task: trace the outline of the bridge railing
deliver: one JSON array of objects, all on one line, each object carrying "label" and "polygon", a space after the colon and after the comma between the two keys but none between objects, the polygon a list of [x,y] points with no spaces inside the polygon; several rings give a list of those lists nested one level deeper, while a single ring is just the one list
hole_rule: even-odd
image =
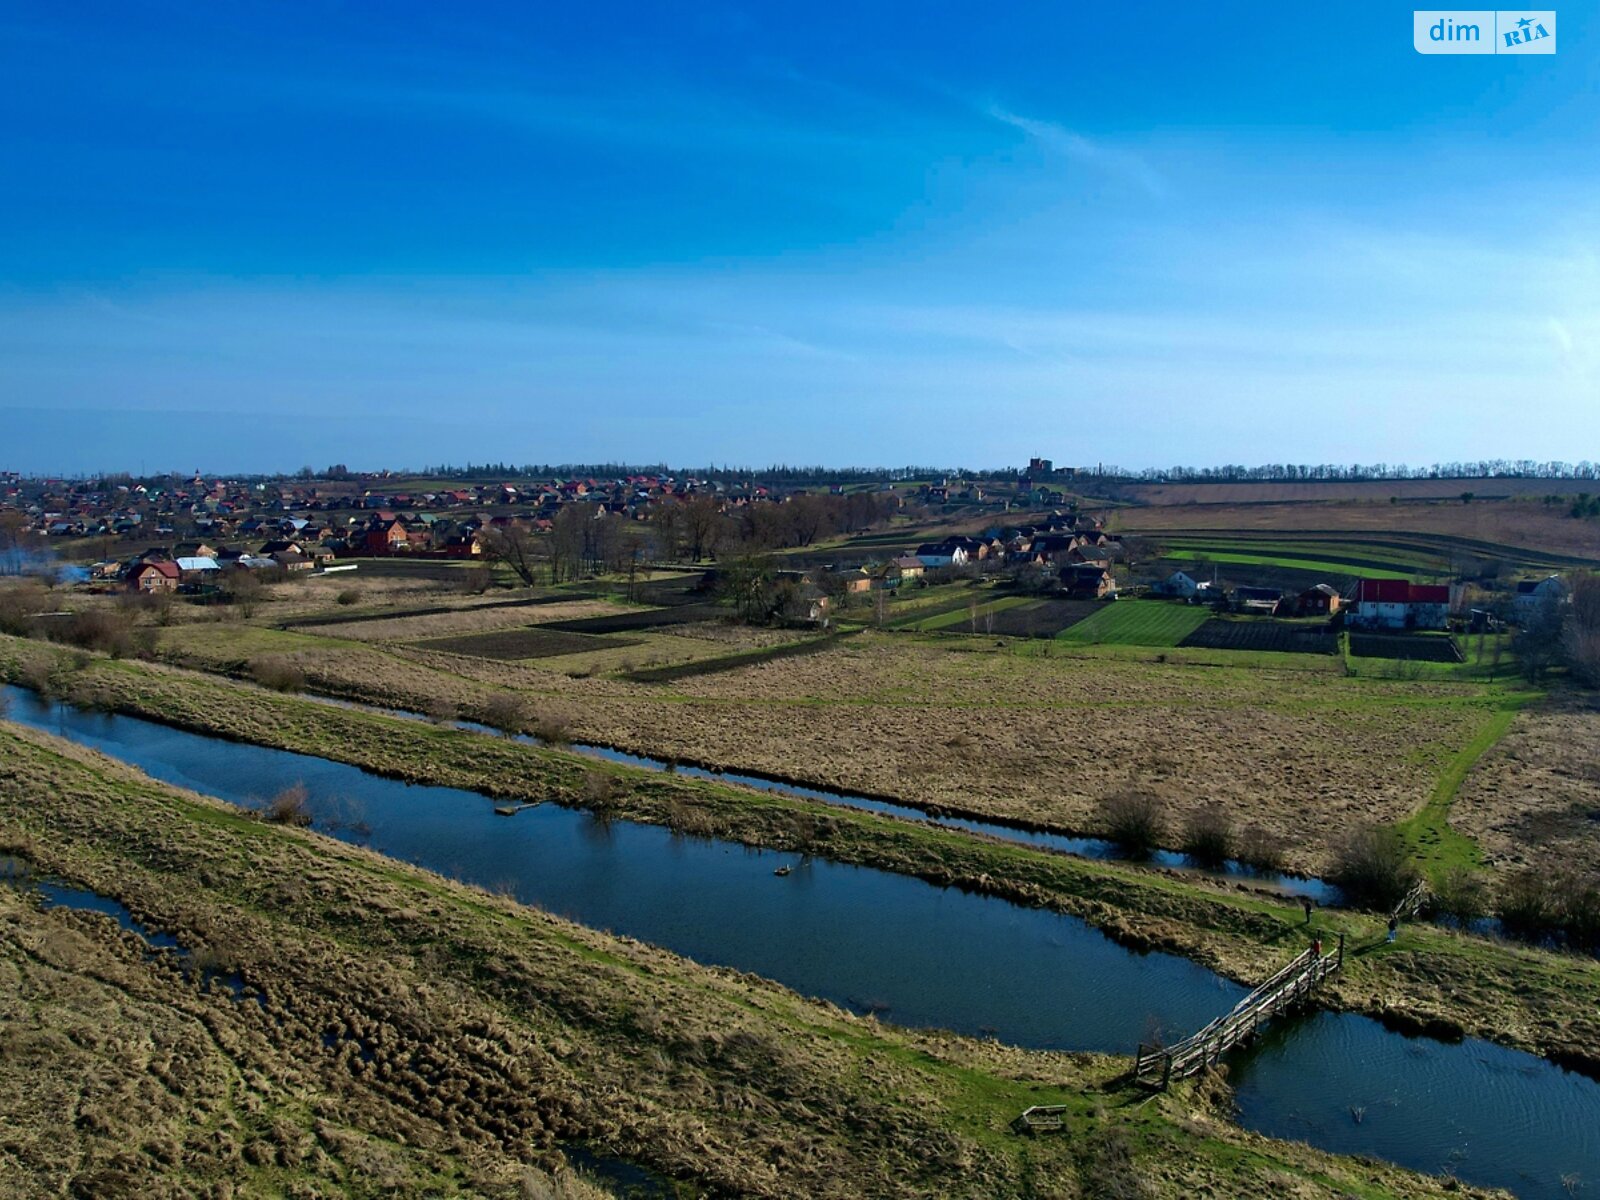
[{"label": "bridge railing", "polygon": [[1344,943],[1342,934],[1335,952],[1323,954],[1318,945],[1307,949],[1245,997],[1228,1012],[1194,1034],[1170,1046],[1152,1046],[1141,1043],[1136,1054],[1134,1076],[1139,1083],[1163,1090],[1173,1080],[1189,1076],[1220,1060],[1228,1050],[1252,1038],[1263,1023],[1275,1015],[1304,1001],[1321,981],[1342,967]]}]

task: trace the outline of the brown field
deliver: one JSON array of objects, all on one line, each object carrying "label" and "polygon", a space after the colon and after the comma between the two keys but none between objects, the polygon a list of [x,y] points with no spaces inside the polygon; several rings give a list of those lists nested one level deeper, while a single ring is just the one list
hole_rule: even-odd
[{"label": "brown field", "polygon": [[1144,507],[1117,509],[1111,527],[1125,533],[1172,532],[1181,530],[1252,531],[1348,531],[1372,533],[1410,533],[1462,538],[1553,553],[1600,559],[1600,520],[1575,520],[1543,505],[1527,501],[1472,503],[1407,503],[1396,506],[1383,502],[1275,503]]},{"label": "brown field", "polygon": [[964,653],[895,637],[868,635],[826,653],[681,681],[679,702],[655,705],[646,714],[622,698],[588,703],[576,727],[599,740],[691,760],[802,777],[825,785],[1079,830],[1096,828],[1096,802],[1122,789],[1147,789],[1164,796],[1175,815],[1219,799],[1242,821],[1259,821],[1295,842],[1290,861],[1308,869],[1325,867],[1330,847],[1362,820],[1398,820],[1422,806],[1450,757],[1486,723],[1491,710],[1475,689],[1452,684],[1391,683],[1334,676],[1017,656],[985,650]]},{"label": "brown field", "polygon": [[[388,618],[322,625],[296,625],[296,631],[358,641],[419,641],[425,639],[517,629],[545,622],[611,615],[630,611],[621,605],[599,600],[578,600],[533,606],[493,607],[472,604],[467,597],[452,598],[435,594],[429,597],[433,603],[451,603],[457,606],[455,611],[412,616],[398,615]],[[269,616],[278,618],[278,612],[275,608]]]},{"label": "brown field", "polygon": [[1465,492],[1473,492],[1475,499],[1531,497],[1537,500],[1549,495],[1600,494],[1600,480],[1508,479],[1440,479],[1304,482],[1132,484],[1118,489],[1119,495],[1150,505],[1228,504],[1233,505],[1279,502],[1375,501],[1387,504],[1391,495],[1406,500],[1437,499],[1456,500]]},{"label": "brown field", "polygon": [[417,644],[419,649],[496,660],[515,660],[553,657],[616,649],[639,644],[637,639],[593,635],[533,627],[426,640]]},{"label": "brown field", "polygon": [[1466,780],[1451,811],[1451,824],[1477,839],[1498,865],[1591,866],[1600,861],[1600,696],[1560,692],[1544,704],[1519,713],[1507,735],[1482,758]]},{"label": "brown field", "polygon": [[[613,677],[570,678],[556,667],[570,661],[500,662],[257,631],[255,655],[283,654],[321,691],[421,711],[442,699],[471,714],[507,687],[526,693],[535,706],[558,707],[573,737],[640,752],[1078,831],[1095,831],[1099,800],[1131,787],[1165,796],[1175,816],[1215,798],[1245,821],[1265,823],[1292,842],[1289,861],[1301,869],[1323,869],[1333,846],[1359,821],[1404,819],[1423,805],[1449,760],[1490,720],[1494,694],[1465,683],[1344,677],[1333,673],[1239,669],[1028,653],[1029,643],[1004,649],[897,634],[863,634],[820,653],[660,684],[633,684]],[[169,641],[176,660],[203,667],[241,656],[226,630],[192,629]],[[645,664],[647,646],[623,650]]]}]

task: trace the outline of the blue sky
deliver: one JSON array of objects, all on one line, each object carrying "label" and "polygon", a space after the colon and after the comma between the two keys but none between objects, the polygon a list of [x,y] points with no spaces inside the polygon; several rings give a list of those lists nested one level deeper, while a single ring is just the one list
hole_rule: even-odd
[{"label": "blue sky", "polygon": [[124,2],[0,5],[0,468],[262,470],[471,460],[1004,465],[1041,453],[1063,462],[1178,463],[1600,457],[1600,20],[1590,6],[1560,9],[1556,56],[1417,56],[1409,9],[1388,2],[921,5],[183,4]]}]

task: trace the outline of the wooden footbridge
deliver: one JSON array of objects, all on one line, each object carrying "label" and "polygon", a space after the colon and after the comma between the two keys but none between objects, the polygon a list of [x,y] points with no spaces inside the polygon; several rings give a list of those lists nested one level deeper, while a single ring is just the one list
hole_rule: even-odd
[{"label": "wooden footbridge", "polygon": [[1319,941],[1246,996],[1231,1011],[1184,1040],[1168,1047],[1139,1045],[1132,1078],[1140,1084],[1161,1091],[1172,1081],[1192,1075],[1219,1061],[1226,1051],[1250,1039],[1268,1019],[1305,1001],[1321,981],[1342,967],[1344,939],[1341,933],[1335,952],[1323,953]]}]

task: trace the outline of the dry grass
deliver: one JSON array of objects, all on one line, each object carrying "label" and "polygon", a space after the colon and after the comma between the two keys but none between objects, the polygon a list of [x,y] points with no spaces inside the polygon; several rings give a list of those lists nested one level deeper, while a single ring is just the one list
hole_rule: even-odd
[{"label": "dry grass", "polygon": [[[275,653],[301,671],[314,690],[420,711],[444,702],[471,716],[502,690],[523,693],[535,704],[559,699],[573,710],[572,737],[650,754],[1077,831],[1098,831],[1097,806],[1105,796],[1134,787],[1161,795],[1177,828],[1206,802],[1221,803],[1239,827],[1258,822],[1284,840],[1287,864],[1320,871],[1349,830],[1362,823],[1402,820],[1423,807],[1447,762],[1489,721],[1492,703],[1478,685],[1038,656],[896,635],[865,634],[818,655],[780,660],[682,680],[670,686],[633,684],[589,672],[650,663],[654,646],[671,635],[647,635],[647,645],[534,662],[491,662],[408,647],[390,648],[257,630],[242,644],[215,630],[192,629],[167,639],[165,652],[197,666],[228,670],[246,653]],[[702,651],[723,652],[714,643],[694,642]]]},{"label": "dry grass", "polygon": [[585,706],[577,734],[685,760],[799,777],[825,785],[1075,829],[1098,829],[1098,802],[1125,789],[1141,789],[1161,795],[1176,822],[1208,801],[1222,804],[1240,825],[1259,821],[1290,840],[1289,862],[1319,868],[1343,832],[1360,821],[1401,819],[1422,806],[1451,755],[1489,719],[1478,692],[1453,684],[1396,683],[1299,674],[1197,669],[1167,665],[1011,657],[1006,653],[954,651],[913,641],[868,636],[827,653],[681,681],[677,700],[642,710],[635,699],[598,699]]},{"label": "dry grass", "polygon": [[[22,1195],[196,1194],[221,1186],[231,1194],[586,1196],[584,1190],[529,1170],[553,1164],[554,1143],[589,1139],[723,1196],[1077,1196],[1105,1173],[1104,1155],[1080,1156],[1081,1134],[1119,1141],[1117,1177],[1140,1177],[1155,1196],[1264,1194],[1283,1185],[1312,1198],[1372,1187],[1400,1197],[1442,1195],[1440,1182],[1243,1133],[1215,1117],[1199,1094],[1136,1107],[1101,1091],[1120,1064],[1097,1058],[1018,1052],[990,1043],[885,1028],[744,975],[699,967],[647,946],[593,932],[311,833],[263,825],[44,735],[0,733],[9,772],[0,781],[0,832],[49,826],[44,869],[123,901],[146,923],[190,946],[221,945],[256,1002],[199,984],[96,914],[39,911],[0,888],[0,1117],[6,1131],[0,1191]],[[1016,1109],[1037,1100],[1069,1103],[1074,1135],[1027,1143],[1003,1131]]]},{"label": "dry grass", "polygon": [[[419,641],[427,639],[518,629],[551,621],[591,618],[631,611],[623,606],[600,600],[581,600],[548,604],[510,607],[485,607],[482,598],[446,594],[428,597],[431,603],[457,605],[456,611],[418,616],[398,616],[391,618],[298,627],[303,632],[365,642],[388,641]],[[503,602],[507,597],[502,595],[488,597],[492,601]]]},{"label": "dry grass", "polygon": [[1480,760],[1468,776],[1451,811],[1451,824],[1479,841],[1495,866],[1502,867],[1600,861],[1600,697],[1575,691],[1556,694],[1546,703],[1518,713],[1508,734]]}]

